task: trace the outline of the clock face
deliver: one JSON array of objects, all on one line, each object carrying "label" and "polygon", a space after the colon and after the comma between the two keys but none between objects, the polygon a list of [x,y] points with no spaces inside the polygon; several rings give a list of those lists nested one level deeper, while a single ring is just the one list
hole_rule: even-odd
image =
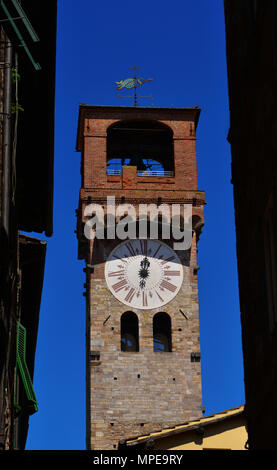
[{"label": "clock face", "polygon": [[140,309],[149,309],[158,308],[166,304],[174,298],[178,292],[183,282],[183,267],[178,256],[169,246],[158,240],[137,239],[129,240],[120,244],[112,250],[106,262],[105,269],[105,276],[108,287],[114,296],[124,304],[130,307]]}]

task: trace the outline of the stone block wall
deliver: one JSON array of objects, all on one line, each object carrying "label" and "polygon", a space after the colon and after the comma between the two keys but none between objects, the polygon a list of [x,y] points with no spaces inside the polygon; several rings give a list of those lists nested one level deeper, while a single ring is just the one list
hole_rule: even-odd
[{"label": "stone block wall", "polygon": [[[201,371],[200,362],[192,362],[191,353],[200,353],[197,276],[191,267],[184,265],[184,282],[177,296],[170,302],[161,308],[145,311],[137,309],[131,309],[137,314],[139,321],[139,352],[121,352],[120,331],[120,319],[122,314],[130,309],[114,298],[108,289],[103,274],[104,269],[98,266],[94,274],[88,274],[89,293],[88,298],[88,320],[89,350],[99,353],[100,357],[90,356],[88,362],[89,427],[88,438],[90,447],[96,449],[112,449],[117,448],[119,440],[125,438],[176,425],[202,416]],[[160,310],[170,315],[172,328],[172,352],[153,352],[153,316]]]}]

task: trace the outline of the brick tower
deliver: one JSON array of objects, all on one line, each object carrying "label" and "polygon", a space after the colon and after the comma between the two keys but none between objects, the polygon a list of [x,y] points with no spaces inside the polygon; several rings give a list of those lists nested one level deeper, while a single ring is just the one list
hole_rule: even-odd
[{"label": "brick tower", "polygon": [[[77,216],[78,258],[85,261],[86,282],[85,286],[87,325],[86,329],[87,381],[87,449],[117,449],[120,440],[179,424],[202,416],[202,408],[197,267],[197,244],[203,223],[205,195],[197,189],[196,146],[195,134],[200,112],[200,108],[165,108],[94,106],[81,104],[79,110],[77,151],[81,152],[81,186]],[[176,251],[173,238],[164,239],[162,229],[164,224],[159,215],[154,217],[158,230],[158,239],[138,231],[138,216],[141,205],[151,205],[159,209],[179,204],[192,206],[192,242],[189,248]],[[122,239],[110,221],[115,214],[115,223],[132,220],[137,238]],[[101,236],[90,236],[88,220],[99,222]],[[149,229],[152,220],[151,215],[147,217]]]}]

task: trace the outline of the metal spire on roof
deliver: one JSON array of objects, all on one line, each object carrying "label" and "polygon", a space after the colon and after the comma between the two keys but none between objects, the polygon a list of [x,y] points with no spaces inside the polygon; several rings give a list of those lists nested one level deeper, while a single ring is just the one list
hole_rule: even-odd
[{"label": "metal spire on roof", "polygon": [[[134,74],[133,78],[126,78],[126,79],[115,82],[117,86],[116,90],[120,90],[124,88],[129,89],[134,89],[134,106],[138,106],[138,98],[149,98],[153,99],[152,95],[145,96],[137,95],[137,88],[141,86],[146,82],[152,81],[153,79],[152,78],[148,79],[144,79],[140,77],[137,76],[137,72],[138,68],[135,63],[134,66],[129,68],[134,69]],[[118,97],[121,98],[132,98],[133,96],[127,95],[129,96],[123,96],[118,93]]]}]

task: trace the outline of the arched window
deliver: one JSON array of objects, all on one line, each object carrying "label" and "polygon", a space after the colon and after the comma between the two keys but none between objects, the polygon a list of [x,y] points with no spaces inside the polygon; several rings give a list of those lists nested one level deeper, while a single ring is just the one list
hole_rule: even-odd
[{"label": "arched window", "polygon": [[128,165],[137,167],[137,176],[173,176],[174,172],[173,139],[173,132],[168,126],[156,121],[147,121],[133,120],[131,121],[120,121],[110,126],[107,131],[107,174],[122,174],[122,166]]},{"label": "arched window", "polygon": [[135,352],[139,351],[139,337],[138,318],[136,314],[132,312],[125,312],[121,317],[121,351],[131,351]]},{"label": "arched window", "polygon": [[163,312],[155,314],[153,318],[153,346],[154,352],[172,352],[171,329],[171,319],[169,315]]}]

